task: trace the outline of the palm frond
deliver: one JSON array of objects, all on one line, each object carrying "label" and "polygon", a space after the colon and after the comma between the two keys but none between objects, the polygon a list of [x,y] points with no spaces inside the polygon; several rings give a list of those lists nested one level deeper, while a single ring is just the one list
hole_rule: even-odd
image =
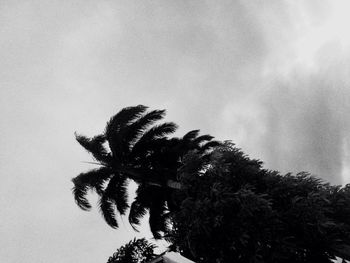
[{"label": "palm frond", "polygon": [[173,133],[177,129],[177,125],[175,123],[169,122],[168,123],[164,123],[159,125],[154,126],[144,133],[134,145],[131,154],[131,158],[135,157],[136,156],[144,155],[147,151],[153,151],[160,148],[159,146],[165,146],[164,139],[166,135]]},{"label": "palm frond", "polygon": [[101,167],[101,168],[88,171],[89,172],[82,173],[72,179],[74,186],[72,190],[76,202],[79,207],[84,210],[89,210],[91,207],[86,197],[87,193],[89,189],[95,189],[98,194],[102,194],[102,186],[104,182],[110,178],[112,170],[106,167]]},{"label": "palm frond", "polygon": [[135,199],[135,207],[132,212],[131,217],[129,214],[129,219],[134,225],[138,223],[140,218],[144,215],[145,211],[149,210],[149,222],[152,233],[156,239],[161,238],[161,232],[164,232],[166,229],[166,224],[164,215],[167,211],[166,200],[166,190],[162,188],[151,186],[144,184],[140,184],[136,192],[137,195]]},{"label": "palm frond", "polygon": [[198,137],[199,131],[200,130],[193,130],[189,132],[184,135],[182,139],[185,141],[190,141]]},{"label": "palm frond", "polygon": [[106,197],[115,204],[118,211],[121,215],[124,215],[126,211],[129,207],[127,200],[128,199],[127,190],[127,181],[125,177],[117,174],[115,174],[111,179],[108,184],[105,190],[104,191],[104,196]]},{"label": "palm frond", "polygon": [[148,140],[158,138],[156,139],[162,138],[167,135],[175,132],[178,127],[175,123],[171,122],[167,122],[159,125],[156,125],[148,130],[144,134],[140,139],[141,141],[144,137]]},{"label": "palm frond", "polygon": [[78,141],[80,145],[84,147],[89,153],[91,153],[96,160],[103,163],[107,163],[108,161],[108,152],[103,145],[103,144],[106,140],[105,136],[103,135],[98,135],[92,138],[89,138],[85,136],[75,133],[76,140]]},{"label": "palm frond", "polygon": [[105,220],[107,224],[113,228],[118,228],[118,226],[119,226],[116,218],[114,202],[111,200],[105,195],[104,195],[99,199],[99,203],[100,211]]},{"label": "palm frond", "polygon": [[146,111],[148,107],[143,105],[138,105],[136,106],[126,107],[121,110],[115,115],[113,116],[107,124],[106,128],[106,132],[107,134],[110,132],[114,132],[120,127],[129,125],[136,119],[140,118],[145,111]]},{"label": "palm frond", "polygon": [[126,137],[125,142],[129,144],[128,146],[130,150],[130,148],[133,143],[153,124],[157,121],[162,119],[165,115],[165,110],[154,110],[150,112],[141,117],[131,124],[129,126],[125,135]]},{"label": "palm frond", "polygon": [[199,145],[204,142],[206,142],[211,141],[214,137],[210,135],[202,135],[200,136],[195,139],[194,138],[194,142],[193,140],[194,144]]},{"label": "palm frond", "polygon": [[145,111],[146,111],[147,107],[143,105],[137,105],[139,106],[128,107],[124,108],[111,118],[107,124],[105,130],[105,134],[111,150],[116,157],[121,149],[117,149],[121,146],[122,141],[121,130],[129,125],[136,119],[140,118]]},{"label": "palm frond", "polygon": [[89,202],[86,197],[88,189],[88,187],[83,185],[75,185],[72,190],[76,204],[83,210],[87,211],[91,209],[91,206]]},{"label": "palm frond", "polygon": [[155,187],[140,183],[136,191],[136,196],[134,201],[131,206],[129,214],[129,221],[132,227],[137,231],[136,225],[139,225],[140,221],[141,218],[146,214],[150,207],[154,199],[157,198],[157,194],[159,190],[158,187]]},{"label": "palm frond", "polygon": [[128,217],[130,225],[132,226],[134,230],[138,232],[138,229],[135,227],[140,224],[140,220],[146,215],[147,211],[147,207],[144,206],[140,201],[136,200],[131,204],[131,205],[129,213],[129,217]]},{"label": "palm frond", "polygon": [[76,187],[87,187],[87,189],[93,189],[99,194],[101,194],[103,184],[110,178],[112,174],[112,170],[110,168],[106,167],[99,167],[101,168],[91,170],[87,172],[79,174],[79,175],[72,179],[72,181]]}]

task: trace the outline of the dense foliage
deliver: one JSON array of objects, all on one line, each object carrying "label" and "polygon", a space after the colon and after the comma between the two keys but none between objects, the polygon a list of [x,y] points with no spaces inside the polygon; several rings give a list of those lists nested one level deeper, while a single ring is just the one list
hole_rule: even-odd
[{"label": "dense foliage", "polygon": [[[273,263],[286,262],[330,262],[337,254],[350,258],[350,253],[344,253],[344,246],[350,246],[350,186],[332,186],[306,173],[280,175],[279,172],[263,169],[261,161],[251,159],[229,142],[221,143],[212,140],[213,136],[205,135],[199,136],[199,130],[190,131],[181,138],[169,137],[175,130],[177,126],[173,123],[154,124],[164,117],[165,111],[158,110],[147,112],[147,107],[141,105],[122,109],[107,124],[105,132],[92,138],[76,135],[78,141],[94,158],[99,165],[99,168],[82,173],[73,179],[74,186],[73,193],[79,207],[87,211],[91,207],[86,197],[88,190],[94,190],[100,197],[99,207],[108,225],[118,228],[117,214],[125,215],[129,207],[127,200],[127,180],[134,180],[138,185],[135,199],[130,206],[129,221],[134,228],[140,223],[140,219],[149,212],[149,224],[155,238],[166,238],[171,244],[172,249],[180,251],[186,256],[202,263],[257,262]],[[133,244],[121,248],[116,256],[126,258]]]},{"label": "dense foliage", "polygon": [[135,239],[126,244],[118,249],[108,260],[107,263],[145,263],[151,260],[157,256],[154,254],[154,250],[156,246],[150,243],[143,238],[141,239]]},{"label": "dense foliage", "polygon": [[194,152],[188,155],[180,172],[181,183],[186,187],[182,190],[183,198],[179,211],[173,215],[174,228],[169,238],[173,245],[198,262],[331,262],[340,247],[345,244],[350,244],[350,186],[331,186],[305,173],[281,175],[277,172],[263,169],[260,161],[250,159],[230,143],[217,148],[212,154],[211,159],[204,159]]}]

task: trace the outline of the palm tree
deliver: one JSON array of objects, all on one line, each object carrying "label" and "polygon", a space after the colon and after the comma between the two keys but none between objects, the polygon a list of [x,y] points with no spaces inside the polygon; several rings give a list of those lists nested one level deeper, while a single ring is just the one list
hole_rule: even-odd
[{"label": "palm tree", "polygon": [[160,232],[166,232],[166,221],[169,216],[169,210],[177,208],[173,193],[183,187],[177,180],[177,170],[180,166],[182,159],[189,151],[196,150],[204,155],[219,143],[212,141],[213,137],[208,135],[199,136],[199,130],[191,131],[181,138],[168,138],[167,135],[172,134],[178,126],[171,122],[156,125],[155,123],[163,118],[166,110],[155,110],[147,112],[147,106],[139,105],[138,106],[128,107],[123,109],[110,119],[106,126],[104,133],[91,138],[76,134],[76,139],[87,151],[91,153],[96,162],[101,167],[80,174],[72,180],[74,184],[73,192],[77,205],[84,210],[89,210],[91,206],[86,197],[88,190],[92,189],[100,196],[99,205],[102,215],[107,223],[114,228],[118,227],[115,208],[121,216],[125,214],[129,206],[127,200],[127,185],[128,179],[132,179],[138,184],[137,195],[131,206],[129,217],[129,221],[134,228],[148,211],[150,215],[149,221],[151,230],[156,238],[160,238]]}]

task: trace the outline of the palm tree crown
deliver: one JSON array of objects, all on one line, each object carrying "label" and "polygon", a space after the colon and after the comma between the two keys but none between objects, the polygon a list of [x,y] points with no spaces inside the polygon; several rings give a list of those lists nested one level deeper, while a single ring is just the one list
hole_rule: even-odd
[{"label": "palm tree crown", "polygon": [[177,125],[171,122],[167,122],[160,124],[154,124],[165,116],[165,110],[155,110],[147,112],[147,106],[139,105],[122,109],[108,121],[104,133],[91,138],[76,134],[76,139],[94,158],[101,167],[80,174],[72,180],[74,184],[73,192],[76,203],[82,210],[89,210],[91,206],[86,197],[88,190],[94,190],[99,196],[99,207],[106,222],[113,228],[117,228],[116,210],[120,215],[124,215],[129,207],[127,200],[127,185],[128,179],[132,179],[138,184],[137,195],[130,208],[129,221],[134,228],[139,224],[141,218],[149,211],[149,219],[151,230],[156,238],[160,238],[160,232],[166,231],[166,223],[170,210],[177,206],[172,194],[181,187],[177,181],[177,171],[185,154],[190,151],[195,150],[204,154],[220,142],[212,141],[213,137],[209,135],[198,136],[199,130],[191,131],[181,138],[168,138],[167,136],[175,132]]}]

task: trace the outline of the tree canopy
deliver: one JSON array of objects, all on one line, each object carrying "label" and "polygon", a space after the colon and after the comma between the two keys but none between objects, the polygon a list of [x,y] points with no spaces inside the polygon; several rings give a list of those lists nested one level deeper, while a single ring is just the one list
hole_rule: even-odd
[{"label": "tree canopy", "polygon": [[334,186],[304,172],[295,175],[289,174],[282,175],[277,171],[271,171],[263,168],[261,161],[250,158],[229,142],[216,142],[211,135],[200,135],[198,130],[190,131],[182,137],[169,137],[177,127],[174,123],[154,124],[164,117],[165,111],[158,110],[147,112],[147,107],[141,105],[123,109],[109,120],[104,133],[91,138],[76,134],[77,141],[91,153],[100,167],[81,174],[73,179],[74,186],[73,193],[79,207],[87,211],[91,207],[86,197],[88,189],[94,190],[100,197],[100,210],[107,223],[114,228],[118,227],[116,214],[125,215],[129,207],[127,200],[127,180],[134,180],[138,185],[135,199],[130,206],[129,221],[135,229],[144,215],[149,212],[149,224],[155,238],[164,238],[169,241],[173,250],[181,251],[184,255],[198,262],[264,262],[268,263],[281,262],[332,262],[336,255],[349,258],[350,253],[344,252],[350,245],[350,185],[342,186]]},{"label": "tree canopy", "polygon": [[224,145],[216,148],[213,152],[210,159],[204,159],[194,152],[187,155],[179,172],[181,182],[184,187],[182,191],[183,197],[180,209],[173,215],[174,229],[169,235],[169,241],[175,246],[197,262],[331,262],[339,252],[342,247],[350,244],[350,185],[342,186],[333,186],[303,172],[296,175],[289,174],[283,175],[275,171],[270,171],[262,168],[262,162],[251,159],[229,142]]},{"label": "tree canopy", "polygon": [[100,210],[107,224],[114,228],[118,228],[117,214],[125,215],[129,207],[127,201],[128,193],[127,184],[128,180],[134,180],[138,185],[135,201],[131,204],[129,215],[129,222],[135,229],[141,219],[148,211],[150,227],[155,238],[161,238],[161,234],[167,231],[168,210],[174,210],[179,205],[174,201],[173,194],[180,186],[177,180],[177,170],[181,166],[183,157],[189,152],[193,150],[205,155],[214,147],[220,144],[209,135],[199,135],[199,130],[193,130],[180,137],[167,137],[176,130],[177,125],[171,122],[155,124],[165,116],[165,110],[157,110],[147,111],[148,107],[140,105],[122,109],[108,121],[104,132],[91,138],[76,134],[76,139],[93,157],[99,166],[99,168],[84,172],[73,178],[73,192],[77,205],[84,210],[90,210],[91,206],[86,197],[89,190],[95,191],[100,196],[99,203]]},{"label": "tree canopy", "polygon": [[156,257],[154,250],[156,247],[155,245],[150,243],[145,239],[144,238],[138,239],[135,238],[123,246],[122,246],[108,259],[107,263],[146,263]]}]

